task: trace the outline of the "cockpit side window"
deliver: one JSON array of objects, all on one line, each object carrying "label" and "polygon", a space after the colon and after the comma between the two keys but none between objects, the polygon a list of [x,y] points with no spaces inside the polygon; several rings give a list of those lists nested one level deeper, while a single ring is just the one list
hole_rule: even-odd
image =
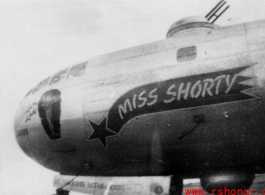
[{"label": "cockpit side window", "polygon": [[197,50],[196,46],[191,46],[189,47],[181,48],[177,50],[177,61],[180,62],[190,61],[196,59],[197,55]]},{"label": "cockpit side window", "polygon": [[71,78],[69,79],[76,77],[78,77],[84,74],[86,66],[87,66],[87,62],[80,64],[72,67],[71,70],[70,70],[68,75],[67,78]]},{"label": "cockpit side window", "polygon": [[48,78],[39,83],[36,87],[33,92],[34,93],[41,89],[42,87],[46,86],[50,78],[49,76]]},{"label": "cockpit side window", "polygon": [[55,74],[51,80],[49,85],[50,85],[54,84],[58,82],[63,78],[64,78],[65,74],[66,75],[68,68],[63,70],[62,70]]}]

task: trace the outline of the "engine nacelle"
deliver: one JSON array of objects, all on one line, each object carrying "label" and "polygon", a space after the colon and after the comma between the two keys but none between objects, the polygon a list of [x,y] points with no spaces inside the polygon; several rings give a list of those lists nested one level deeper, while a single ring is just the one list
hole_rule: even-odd
[{"label": "engine nacelle", "polygon": [[204,174],[201,178],[200,177],[202,187],[209,193],[213,194],[217,194],[219,189],[238,190],[242,190],[249,189],[252,184],[255,177],[253,173],[249,173],[244,171],[232,170],[225,170],[220,171],[212,172]]}]

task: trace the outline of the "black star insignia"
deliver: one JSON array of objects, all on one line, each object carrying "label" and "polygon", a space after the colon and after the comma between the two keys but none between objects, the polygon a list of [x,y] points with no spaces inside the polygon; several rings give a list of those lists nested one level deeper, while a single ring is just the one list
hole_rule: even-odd
[{"label": "black star insignia", "polygon": [[99,139],[99,140],[103,145],[106,149],[107,147],[107,137],[117,135],[111,131],[109,131],[106,127],[107,118],[106,118],[99,124],[95,123],[91,121],[89,121],[94,131],[93,132],[88,139],[88,140]]}]

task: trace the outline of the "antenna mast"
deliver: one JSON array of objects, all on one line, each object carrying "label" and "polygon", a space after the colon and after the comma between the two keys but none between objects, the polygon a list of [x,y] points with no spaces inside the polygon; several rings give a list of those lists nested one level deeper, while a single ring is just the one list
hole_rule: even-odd
[{"label": "antenna mast", "polygon": [[[226,3],[226,1],[225,0],[221,0],[209,13],[205,16],[208,21],[213,24],[230,6],[225,7],[221,12],[222,13],[217,14],[217,13]],[[212,19],[213,17],[213,21]]]}]

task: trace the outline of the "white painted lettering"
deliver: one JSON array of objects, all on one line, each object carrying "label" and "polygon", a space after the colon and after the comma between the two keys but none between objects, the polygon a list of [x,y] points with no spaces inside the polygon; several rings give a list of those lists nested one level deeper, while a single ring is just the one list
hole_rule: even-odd
[{"label": "white painted lettering", "polygon": [[214,83],[214,79],[206,78],[208,79],[204,79],[204,85],[202,93],[202,97],[206,97],[205,96],[207,90],[208,95],[213,96],[213,95],[211,91],[212,87],[213,89]]},{"label": "white painted lettering", "polygon": [[168,100],[164,100],[164,103],[171,103],[175,98],[177,94],[176,92],[172,91],[171,91],[174,87],[175,89],[175,84],[174,84],[170,86],[167,91],[167,95],[169,95],[174,96]]},{"label": "white painted lettering", "polygon": [[139,108],[143,107],[146,103],[147,102],[147,98],[145,97],[141,97],[147,92],[145,91],[144,91],[140,93],[138,97],[138,100],[143,101],[139,106],[138,104],[138,108]]},{"label": "white painted lettering", "polygon": [[132,111],[132,107],[129,99],[126,99],[124,103],[124,106],[120,105],[118,107],[120,118],[123,119],[123,118],[122,111],[124,115],[125,114],[127,113],[127,105],[129,107],[130,111]]},{"label": "white painted lettering", "polygon": [[231,89],[236,79],[237,75],[238,74],[235,74],[232,79],[230,83],[230,76],[229,74],[226,78],[226,82],[228,87],[226,91],[225,90],[226,95]]},{"label": "white painted lettering", "polygon": [[[191,97],[194,98],[198,98],[201,93],[202,89],[201,81],[200,80],[198,81],[192,86],[191,91]],[[198,88],[198,90],[196,94],[195,93],[196,88]]]},{"label": "white painted lettering", "polygon": [[178,101],[180,101],[182,93],[183,95],[184,93],[184,98],[186,101],[188,97],[188,93],[191,85],[191,82],[188,82],[186,87],[187,88],[183,90],[182,87],[183,89],[184,83],[181,83],[179,87],[178,94]]},{"label": "white painted lettering", "polygon": [[217,77],[216,76],[215,81],[217,81],[216,89],[215,94],[218,95],[219,93],[220,86],[222,79],[223,79],[227,76],[225,75],[221,75]]},{"label": "white painted lettering", "polygon": [[150,92],[148,96],[151,100],[152,99],[154,100],[146,104],[149,106],[150,106],[156,103],[158,98],[158,95],[154,95],[153,93],[157,91],[157,88],[156,88],[151,91]]},{"label": "white painted lettering", "polygon": [[134,93],[133,100],[133,108],[136,109],[137,108],[136,105],[136,99],[137,95],[135,94]]}]

